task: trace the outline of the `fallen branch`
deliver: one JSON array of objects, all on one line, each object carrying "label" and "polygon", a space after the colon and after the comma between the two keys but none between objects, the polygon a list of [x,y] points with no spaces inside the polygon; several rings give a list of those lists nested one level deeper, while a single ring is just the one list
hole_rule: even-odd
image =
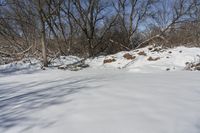
[{"label": "fallen branch", "polygon": [[109,41],[112,43],[115,43],[119,45],[129,51],[131,50],[131,49],[118,42],[113,41],[115,40],[110,39]]},{"label": "fallen branch", "polygon": [[85,64],[85,60],[88,58],[85,58],[81,60],[71,64],[64,65],[58,66],[58,69],[69,70],[74,71],[78,71],[84,69],[82,68],[86,68],[90,66],[87,64]]},{"label": "fallen branch", "polygon": [[160,35],[162,34],[157,34],[159,35],[156,35],[144,41],[137,46],[136,49],[141,47],[143,45],[157,38],[159,38],[167,42],[169,42],[162,36]]},{"label": "fallen branch", "polygon": [[21,55],[28,52],[29,51],[30,51],[33,46],[32,44],[30,47],[23,51],[19,53],[16,53],[16,55]]}]

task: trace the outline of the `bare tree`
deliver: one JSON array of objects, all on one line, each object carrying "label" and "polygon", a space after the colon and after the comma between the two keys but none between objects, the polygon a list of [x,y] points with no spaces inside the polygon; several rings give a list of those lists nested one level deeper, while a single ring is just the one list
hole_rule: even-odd
[{"label": "bare tree", "polygon": [[157,1],[153,0],[118,0],[118,2],[113,4],[115,8],[115,10],[121,15],[119,16],[121,23],[120,21],[121,29],[121,30],[125,32],[126,36],[126,41],[124,45],[129,45],[126,47],[133,48],[133,42],[134,34],[138,31],[139,27],[143,22],[147,21],[148,16],[152,13],[149,12],[152,11],[151,8]]},{"label": "bare tree", "polygon": [[86,55],[90,56],[94,56],[95,55],[94,50],[100,43],[105,34],[112,25],[114,20],[108,24],[108,25],[103,32],[100,33],[96,30],[98,30],[98,26],[102,24],[105,19],[109,15],[106,16],[107,11],[106,10],[107,7],[108,9],[109,3],[102,0],[88,0],[84,1],[78,0],[70,0],[71,5],[68,5],[67,10],[64,12],[69,16],[70,20],[73,20],[81,29],[87,40],[88,46],[87,44],[88,54]]},{"label": "bare tree", "polygon": [[57,37],[57,34],[56,34],[52,25],[53,25],[50,20],[55,14],[58,9],[59,9],[61,3],[59,0],[59,3],[55,6],[56,5],[52,6],[52,4],[53,4],[51,0],[35,0],[37,1],[32,1],[32,3],[33,3],[35,7],[37,12],[36,13],[36,14],[38,17],[40,21],[39,24],[40,22],[40,34],[41,38],[42,54],[43,60],[43,64],[46,68],[48,66],[47,51],[47,42],[46,35],[47,37],[46,32],[46,27],[49,26],[51,31],[52,31],[55,37]]},{"label": "bare tree", "polygon": [[194,20],[192,19],[191,18],[191,11],[196,7],[195,0],[185,0],[167,1],[161,0],[158,7],[158,5],[157,5],[154,10],[156,10],[156,13],[152,15],[153,20],[152,22],[154,26],[159,28],[158,32],[150,36],[144,41],[137,46],[140,47],[144,45],[144,44],[148,44],[149,42],[159,38],[164,41],[167,42],[169,41],[166,36],[169,35],[168,33],[172,34],[172,31],[176,31],[180,24],[190,22]]},{"label": "bare tree", "polygon": [[[156,41],[161,41],[169,44],[187,42],[199,42],[200,4],[200,0],[172,0],[168,1],[164,0],[112,0],[108,1],[102,0],[8,0],[0,0],[0,55],[23,58],[22,57],[30,54],[40,56],[42,57],[44,66],[48,66],[48,59],[59,55],[74,54],[89,57],[95,56],[101,52],[114,53],[123,50],[130,50],[134,48],[138,48]],[[184,36],[184,40],[180,38]],[[173,39],[177,37],[178,39]]]}]

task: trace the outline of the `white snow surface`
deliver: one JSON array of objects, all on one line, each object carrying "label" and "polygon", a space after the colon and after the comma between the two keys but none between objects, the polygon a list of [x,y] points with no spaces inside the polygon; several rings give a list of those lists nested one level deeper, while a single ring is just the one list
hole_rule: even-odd
[{"label": "white snow surface", "polygon": [[[117,54],[104,57],[104,56],[93,59],[89,59],[85,62],[89,63],[90,67],[76,72],[60,70],[53,68],[49,68],[44,71],[40,69],[40,61],[33,59],[22,61],[0,66],[0,133],[93,133],[200,133],[200,72],[183,71],[186,62],[195,62],[199,61],[198,55],[200,54],[200,48],[189,48],[181,47],[165,50],[162,52],[149,52],[148,47],[135,51],[128,52],[128,53],[137,57],[133,60],[128,60],[123,57],[126,52],[121,52]],[[76,57],[70,56],[54,60],[51,66],[54,66],[72,63],[80,59]],[[103,64],[103,59],[116,58],[115,62]],[[160,57],[160,60],[154,61],[146,61],[150,56],[155,57]],[[137,53],[144,50],[147,56],[139,56]],[[170,67],[170,71],[165,70]]]},{"label": "white snow surface", "polygon": [[[152,45],[147,47],[131,51],[125,51],[117,53],[117,54],[105,56],[100,56],[95,58],[91,58],[86,60],[86,63],[89,64],[90,68],[107,69],[107,68],[112,69],[125,69],[131,72],[144,73],[152,73],[166,71],[167,69],[170,71],[182,71],[185,69],[186,65],[187,62],[191,63],[199,63],[200,61],[200,48],[192,47],[194,48],[189,48],[182,46],[171,49],[163,49],[160,51],[152,51],[155,49]],[[37,70],[40,70],[42,65],[41,61],[31,58],[26,58],[28,59],[24,59],[21,61],[16,61],[16,62],[4,65],[0,65],[0,73],[9,74],[14,73],[12,74],[23,73],[31,73]],[[58,66],[71,64],[75,62],[79,61],[82,59],[75,56],[62,56],[51,61],[50,68],[54,69]],[[136,57],[136,58],[132,60],[128,60],[122,56],[127,53],[131,55]],[[103,62],[107,59],[115,59],[116,61],[109,63],[104,64],[106,63]],[[155,58],[161,58],[155,61],[148,61],[149,56],[150,57]],[[145,52],[147,56],[139,55],[137,54],[140,52]],[[149,48],[153,48],[153,49],[149,51]],[[158,46],[157,49],[159,48]]]},{"label": "white snow surface", "polygon": [[[96,57],[97,58],[88,60],[88,62],[92,67],[97,68],[95,67],[108,68],[123,68],[127,69],[132,72],[137,72],[146,73],[166,71],[166,69],[170,69],[170,71],[180,71],[184,70],[185,67],[187,62],[200,62],[200,48],[190,48],[184,47],[182,46],[171,49],[163,49],[160,51],[153,51],[148,49],[152,47],[153,46],[148,46],[150,47],[147,47],[132,51],[128,52],[120,52],[116,54],[112,55]],[[131,55],[137,57],[133,60],[128,60],[123,57],[124,53],[125,54],[128,53]],[[107,63],[105,64],[102,62],[106,59],[115,59],[116,61],[111,63]],[[148,61],[149,56],[150,57],[155,58],[159,57],[160,59],[156,61]],[[146,56],[140,55],[137,54],[142,51],[143,51],[147,54]]]},{"label": "white snow surface", "polygon": [[99,70],[89,69],[78,72],[73,72],[57,70],[50,70],[28,74],[20,74],[0,77],[0,133],[7,133],[89,133],[200,133],[200,76],[198,72],[178,72],[144,73],[133,73],[123,70],[110,70],[112,69]]}]

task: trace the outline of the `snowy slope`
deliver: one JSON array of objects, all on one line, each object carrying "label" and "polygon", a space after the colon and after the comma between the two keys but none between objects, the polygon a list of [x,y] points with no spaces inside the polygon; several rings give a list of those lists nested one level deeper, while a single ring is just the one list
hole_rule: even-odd
[{"label": "snowy slope", "polygon": [[[180,71],[185,69],[187,61],[188,62],[200,62],[200,48],[193,48],[179,47],[171,49],[162,49],[158,47],[149,46],[144,48],[143,48],[127,52],[127,51],[120,52],[116,54],[112,55],[104,56],[100,56],[95,58],[91,58],[86,60],[86,63],[89,64],[90,68],[99,69],[103,69],[107,68],[112,69],[124,69],[128,70],[132,72],[149,73],[149,72],[172,71]],[[4,65],[0,65],[0,74],[4,73],[30,73],[36,71],[41,70],[42,62],[36,59],[31,58],[29,59],[24,59],[21,61],[19,61]],[[73,56],[62,56],[60,57],[50,61],[51,63],[49,67],[54,69],[58,66],[63,65],[67,65],[81,60],[80,58]],[[128,59],[124,58],[124,54],[128,54],[133,57],[135,58],[132,59]],[[104,63],[104,61],[109,59],[114,60],[113,62],[108,63]],[[139,55],[142,51],[145,55]],[[149,60],[149,58],[155,59],[157,60]]]},{"label": "snowy slope", "polygon": [[[98,133],[200,133],[200,76],[198,72],[183,71],[187,62],[199,62],[200,48],[193,48],[179,47],[172,49],[165,49],[148,47],[128,52],[120,52],[116,54],[107,56],[102,56],[86,60],[90,67],[77,72],[61,70],[58,70],[56,66],[70,64],[82,59],[73,56],[61,57],[51,61],[50,68],[46,69],[45,71],[41,70],[41,61],[30,58],[4,65],[0,65],[0,133]],[[131,59],[125,58],[126,53]],[[111,59],[109,63],[105,63],[105,60],[109,61]]]},{"label": "snowy slope", "polygon": [[[107,56],[106,57],[102,56],[91,60],[88,60],[88,63],[95,68],[97,67],[106,68],[125,68],[133,72],[153,72],[170,70],[171,71],[177,71],[184,70],[185,67],[187,62],[200,62],[200,48],[195,48],[179,47],[171,49],[167,49],[155,50],[160,48],[156,47],[158,48],[154,48],[151,46],[148,47],[142,48],[134,51],[126,52],[120,52],[116,54]],[[136,58],[132,60],[127,60],[127,59],[123,57],[123,55],[128,53],[134,57]],[[115,59],[116,61],[109,63],[103,64],[105,63],[103,63],[105,59]],[[154,61],[150,61],[147,59],[151,57],[154,59],[159,58],[158,60]],[[143,52],[147,55],[139,55],[140,52]]]},{"label": "snowy slope", "polygon": [[[26,58],[20,61],[15,61],[15,62],[3,65],[0,65],[0,77],[3,74],[13,74],[28,73],[32,73],[37,71],[41,71],[42,63],[40,60],[32,58]],[[53,60],[50,60],[51,64],[49,65],[49,69],[53,69],[58,68],[56,67],[62,65],[66,64],[70,64],[78,61],[82,59],[79,58],[74,56],[62,56]]]},{"label": "snowy slope", "polygon": [[7,75],[0,78],[0,132],[3,133],[86,133],[200,133],[200,76],[198,72],[175,72],[171,73],[167,72],[155,73],[130,73],[129,70],[123,70],[101,69],[97,70],[91,69],[87,69],[79,72],[75,72],[56,70],[50,70],[29,74]]}]

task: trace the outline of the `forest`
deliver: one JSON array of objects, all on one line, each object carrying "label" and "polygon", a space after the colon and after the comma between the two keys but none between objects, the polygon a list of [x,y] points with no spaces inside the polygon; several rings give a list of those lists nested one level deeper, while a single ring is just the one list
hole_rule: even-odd
[{"label": "forest", "polygon": [[122,51],[129,51],[149,45],[156,45],[164,47],[172,47],[182,45],[189,47],[196,46],[200,46],[200,0],[0,0],[0,58],[4,59],[6,63],[17,60],[20,60],[25,57],[33,57],[41,59],[45,67],[48,66],[50,59],[63,55],[73,55],[84,58],[95,57],[101,55],[113,54]]}]

